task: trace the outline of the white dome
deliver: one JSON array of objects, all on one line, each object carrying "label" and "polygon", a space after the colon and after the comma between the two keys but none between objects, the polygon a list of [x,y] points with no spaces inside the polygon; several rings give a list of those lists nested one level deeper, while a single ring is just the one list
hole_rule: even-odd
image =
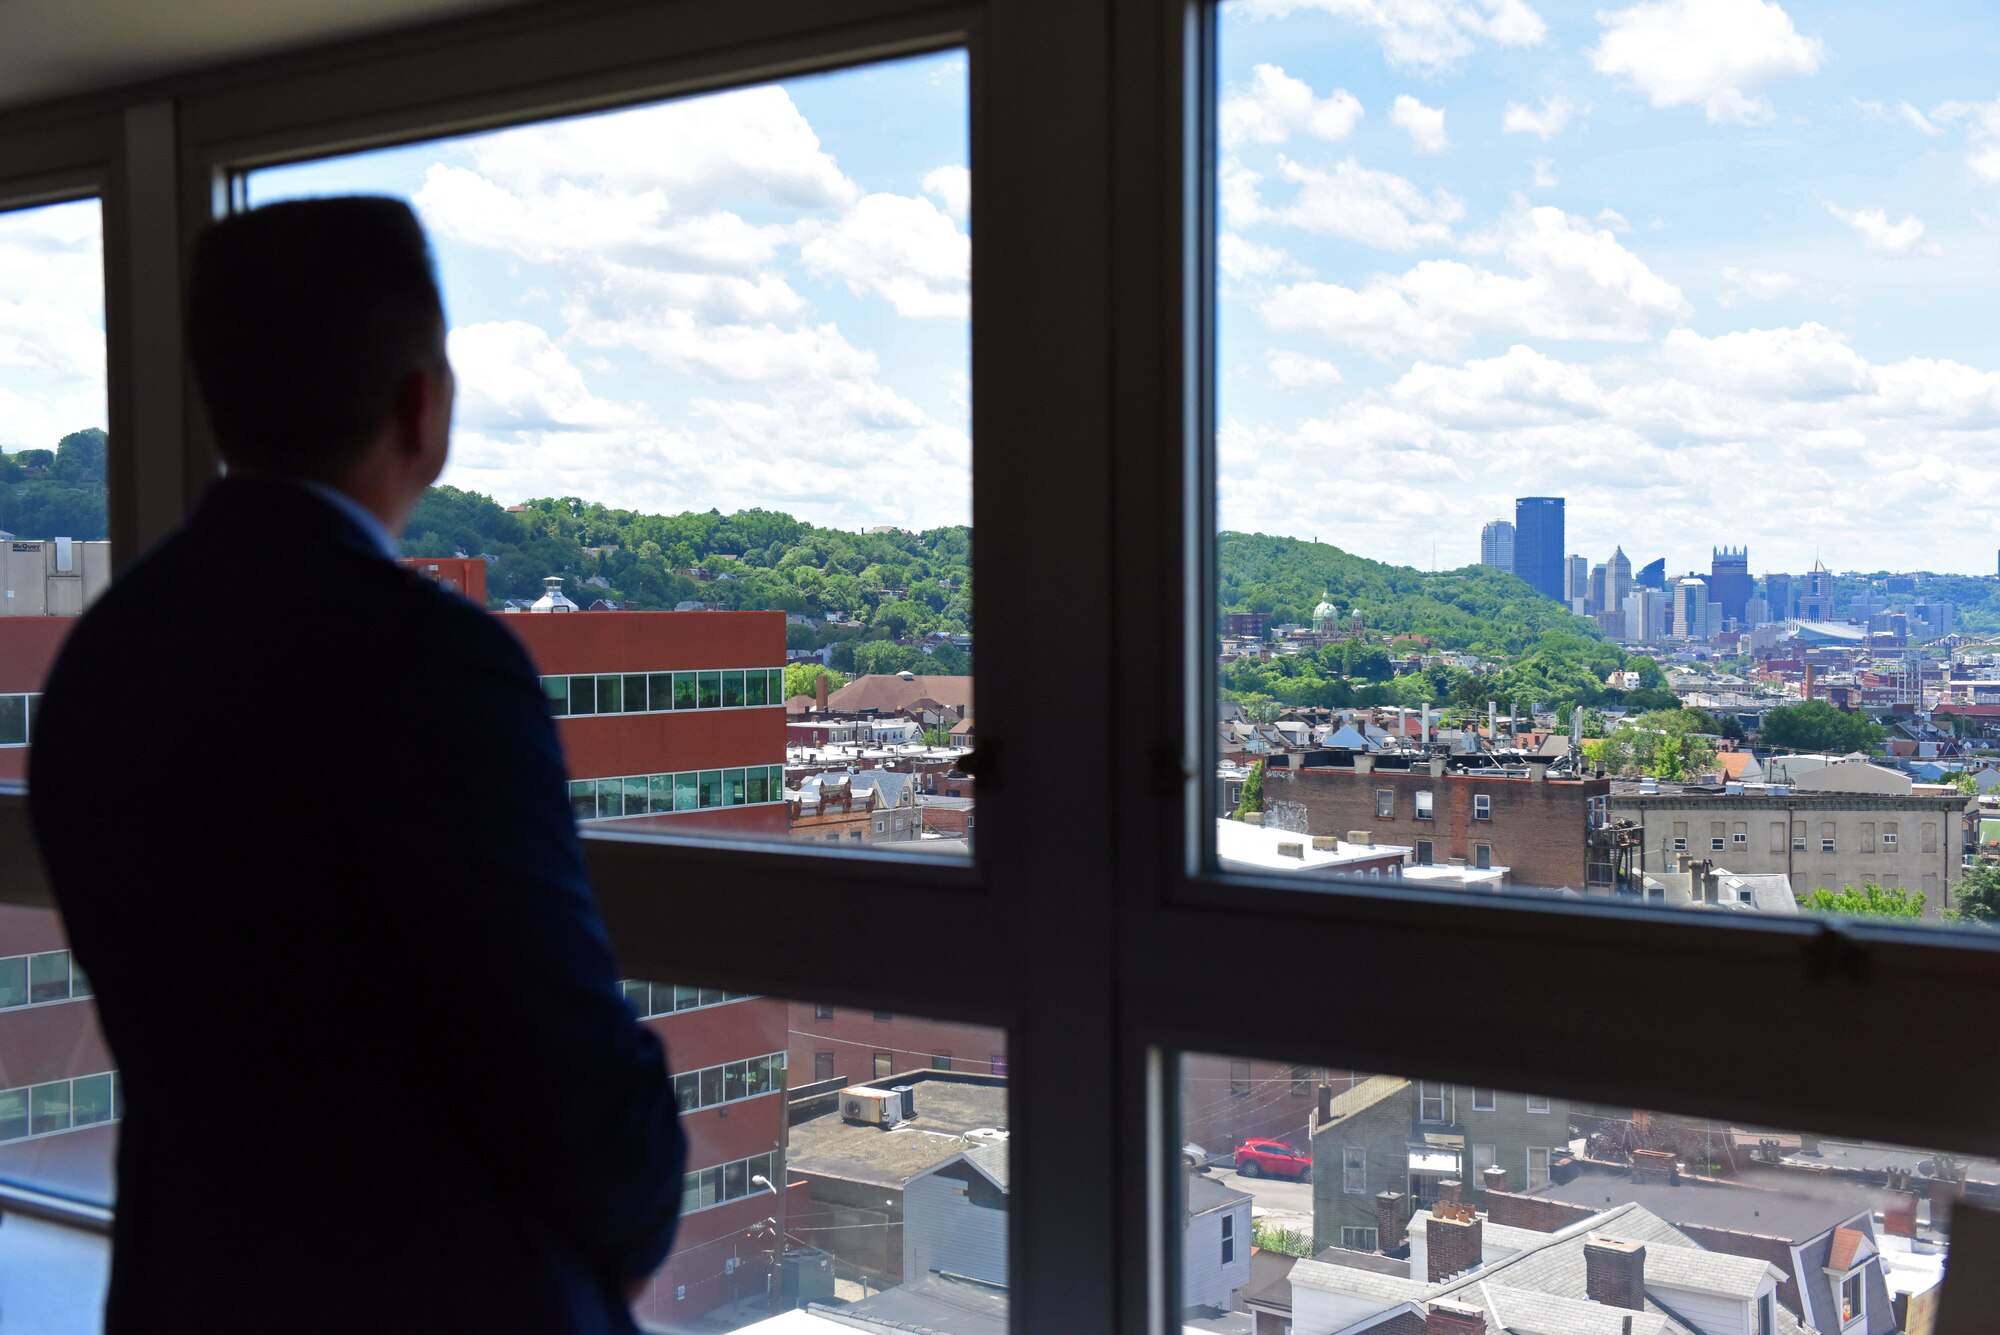
[{"label": "white dome", "polygon": [[576,612],[580,610],[577,604],[567,598],[562,591],[562,578],[558,576],[549,576],[544,579],[545,592],[542,597],[534,602],[529,610],[534,613]]}]

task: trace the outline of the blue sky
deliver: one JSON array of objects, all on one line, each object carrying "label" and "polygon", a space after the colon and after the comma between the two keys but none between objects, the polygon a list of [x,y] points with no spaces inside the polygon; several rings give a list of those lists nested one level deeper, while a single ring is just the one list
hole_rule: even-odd
[{"label": "blue sky", "polygon": [[[2000,274],[2000,18],[1978,4],[1873,5],[1727,0],[1560,5],[1528,0],[1231,0],[1222,11],[1221,496],[1227,526],[1319,538],[1380,559],[1448,566],[1474,559],[1479,528],[1523,493],[1568,496],[1572,551],[1702,567],[1713,543],[1749,544],[1755,569],[1892,567],[1991,572],[2000,526],[2000,323],[1987,315]],[[772,507],[839,525],[963,523],[969,515],[967,104],[964,57],[947,53],[649,107],[259,172],[252,199],[359,190],[409,197],[431,227],[444,280],[462,389],[452,481],[512,501],[557,491],[645,509]],[[0,216],[0,443],[15,449],[102,418],[101,293],[94,203]]]},{"label": "blue sky", "polygon": [[1705,568],[1711,544],[1748,542],[1756,570],[1833,566],[1993,571],[2000,497],[2000,325],[1991,316],[2000,255],[2000,17],[1976,4],[1775,4],[1760,0],[1672,0],[1602,7],[1499,0],[1233,0],[1222,12],[1221,509],[1226,526],[1320,538],[1384,560],[1450,566],[1476,559],[1479,527],[1525,493],[1568,496],[1570,548],[1602,561],[1618,543],[1637,561],[1665,555],[1671,569]]},{"label": "blue sky", "polygon": [[409,198],[425,221],[437,253],[460,385],[453,463],[443,480],[513,502],[542,494],[575,495],[642,510],[776,508],[825,525],[969,523],[969,262],[966,81],[963,55],[947,53],[680,101],[258,172],[249,183],[252,203],[325,193],[378,192]]}]

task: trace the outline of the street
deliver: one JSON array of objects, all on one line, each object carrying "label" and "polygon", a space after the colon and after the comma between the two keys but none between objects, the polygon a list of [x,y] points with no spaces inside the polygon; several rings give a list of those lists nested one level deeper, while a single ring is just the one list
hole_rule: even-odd
[{"label": "street", "polygon": [[1218,1166],[1209,1170],[1207,1176],[1223,1185],[1249,1193],[1253,1198],[1253,1220],[1268,1227],[1297,1230],[1311,1237],[1313,1223],[1312,1182],[1276,1179],[1268,1177],[1248,1178],[1229,1168]]}]

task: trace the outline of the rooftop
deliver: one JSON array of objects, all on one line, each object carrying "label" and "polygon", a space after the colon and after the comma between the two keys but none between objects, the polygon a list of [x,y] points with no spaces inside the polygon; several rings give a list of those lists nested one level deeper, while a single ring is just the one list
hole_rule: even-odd
[{"label": "rooftop", "polygon": [[1738,1180],[1742,1185],[1684,1178],[1675,1183],[1631,1181],[1625,1174],[1587,1167],[1567,1183],[1552,1183],[1523,1194],[1600,1210],[1633,1203],[1671,1223],[1704,1226],[1799,1241],[1819,1236],[1859,1214],[1875,1211],[1885,1200],[1883,1191],[1779,1170],[1753,1170]]},{"label": "rooftop", "polygon": [[1007,1129],[1008,1103],[1005,1082],[950,1081],[923,1079],[913,1082],[916,1116],[892,1129],[847,1123],[836,1109],[791,1127],[789,1167],[796,1172],[900,1188],[911,1178],[959,1154],[982,1148],[979,1140],[966,1138],[964,1133],[979,1128]]}]

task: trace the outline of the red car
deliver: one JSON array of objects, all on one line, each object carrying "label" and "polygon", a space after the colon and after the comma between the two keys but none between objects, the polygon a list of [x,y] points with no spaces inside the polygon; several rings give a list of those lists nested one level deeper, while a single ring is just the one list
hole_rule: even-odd
[{"label": "red car", "polygon": [[1235,1151],[1235,1166],[1238,1173],[1245,1177],[1271,1176],[1306,1180],[1311,1174],[1311,1155],[1280,1141],[1261,1138],[1250,1138]]}]

